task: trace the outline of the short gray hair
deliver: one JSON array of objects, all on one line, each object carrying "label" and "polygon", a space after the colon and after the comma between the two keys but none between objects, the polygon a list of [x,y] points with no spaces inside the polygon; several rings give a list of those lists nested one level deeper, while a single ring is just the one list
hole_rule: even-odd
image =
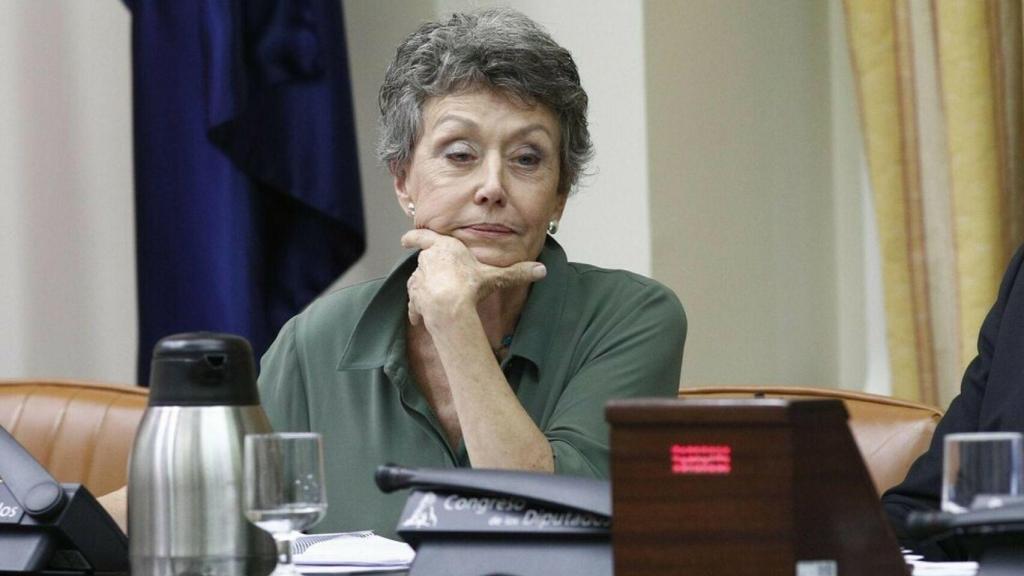
[{"label": "short gray hair", "polygon": [[478,87],[493,88],[527,105],[544,104],[556,115],[560,126],[560,164],[558,193],[567,193],[575,186],[593,152],[587,121],[588,97],[581,85],[576,65],[570,53],[555,42],[545,30],[523,14],[508,8],[498,8],[478,12],[453,14],[447,22],[427,22],[404,40],[387,70],[378,101],[381,113],[378,157],[394,172],[407,166],[422,129],[422,105],[430,97],[439,97]]}]

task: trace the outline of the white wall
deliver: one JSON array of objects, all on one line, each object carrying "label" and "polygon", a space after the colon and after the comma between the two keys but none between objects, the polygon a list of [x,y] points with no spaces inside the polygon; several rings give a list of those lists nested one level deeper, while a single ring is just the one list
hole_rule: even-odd
[{"label": "white wall", "polygon": [[132,382],[135,378],[136,316],[133,236],[129,12],[120,2],[0,2],[0,377],[45,376]]}]

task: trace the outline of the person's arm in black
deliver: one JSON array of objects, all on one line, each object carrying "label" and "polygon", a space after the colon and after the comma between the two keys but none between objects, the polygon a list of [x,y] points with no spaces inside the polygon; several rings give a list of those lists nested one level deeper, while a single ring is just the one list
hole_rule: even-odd
[{"label": "person's arm in black", "polygon": [[952,542],[919,542],[910,537],[905,530],[906,517],[913,510],[937,510],[940,502],[943,447],[943,440],[946,434],[980,431],[979,419],[1004,312],[1013,292],[1024,257],[1024,247],[1017,250],[1003,278],[996,303],[985,318],[980,331],[978,343],[978,354],[965,371],[959,395],[953,400],[938,426],[927,451],[914,462],[903,482],[884,493],[882,503],[901,544],[935,560],[963,558],[963,551]]}]

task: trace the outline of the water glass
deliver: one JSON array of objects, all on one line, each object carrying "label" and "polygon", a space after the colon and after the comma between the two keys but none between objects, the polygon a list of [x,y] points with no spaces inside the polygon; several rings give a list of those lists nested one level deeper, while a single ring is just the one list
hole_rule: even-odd
[{"label": "water glass", "polygon": [[244,443],[244,506],[246,517],[257,526],[272,535],[277,545],[278,565],[274,575],[298,574],[291,561],[291,542],[301,531],[319,522],[325,514],[327,506],[324,483],[322,442],[320,434],[314,433],[247,434]]},{"label": "water glass", "polygon": [[1022,434],[1016,432],[952,433],[944,438],[943,479],[942,486],[942,509],[947,512],[960,513],[978,509],[1002,507],[1004,498],[1021,496],[1022,464]]}]

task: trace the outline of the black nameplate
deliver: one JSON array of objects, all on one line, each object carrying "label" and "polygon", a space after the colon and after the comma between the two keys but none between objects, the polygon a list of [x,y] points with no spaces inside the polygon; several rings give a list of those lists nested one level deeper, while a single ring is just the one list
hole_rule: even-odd
[{"label": "black nameplate", "polygon": [[4,482],[0,478],[0,524],[19,524],[24,514],[24,509],[14,497]]},{"label": "black nameplate", "polygon": [[605,516],[569,509],[537,506],[523,498],[486,496],[475,494],[424,490],[411,493],[398,523],[398,530],[403,536],[413,531],[423,536],[431,532],[470,532],[478,534],[550,534],[573,535],[607,535],[611,525],[610,519]]}]

